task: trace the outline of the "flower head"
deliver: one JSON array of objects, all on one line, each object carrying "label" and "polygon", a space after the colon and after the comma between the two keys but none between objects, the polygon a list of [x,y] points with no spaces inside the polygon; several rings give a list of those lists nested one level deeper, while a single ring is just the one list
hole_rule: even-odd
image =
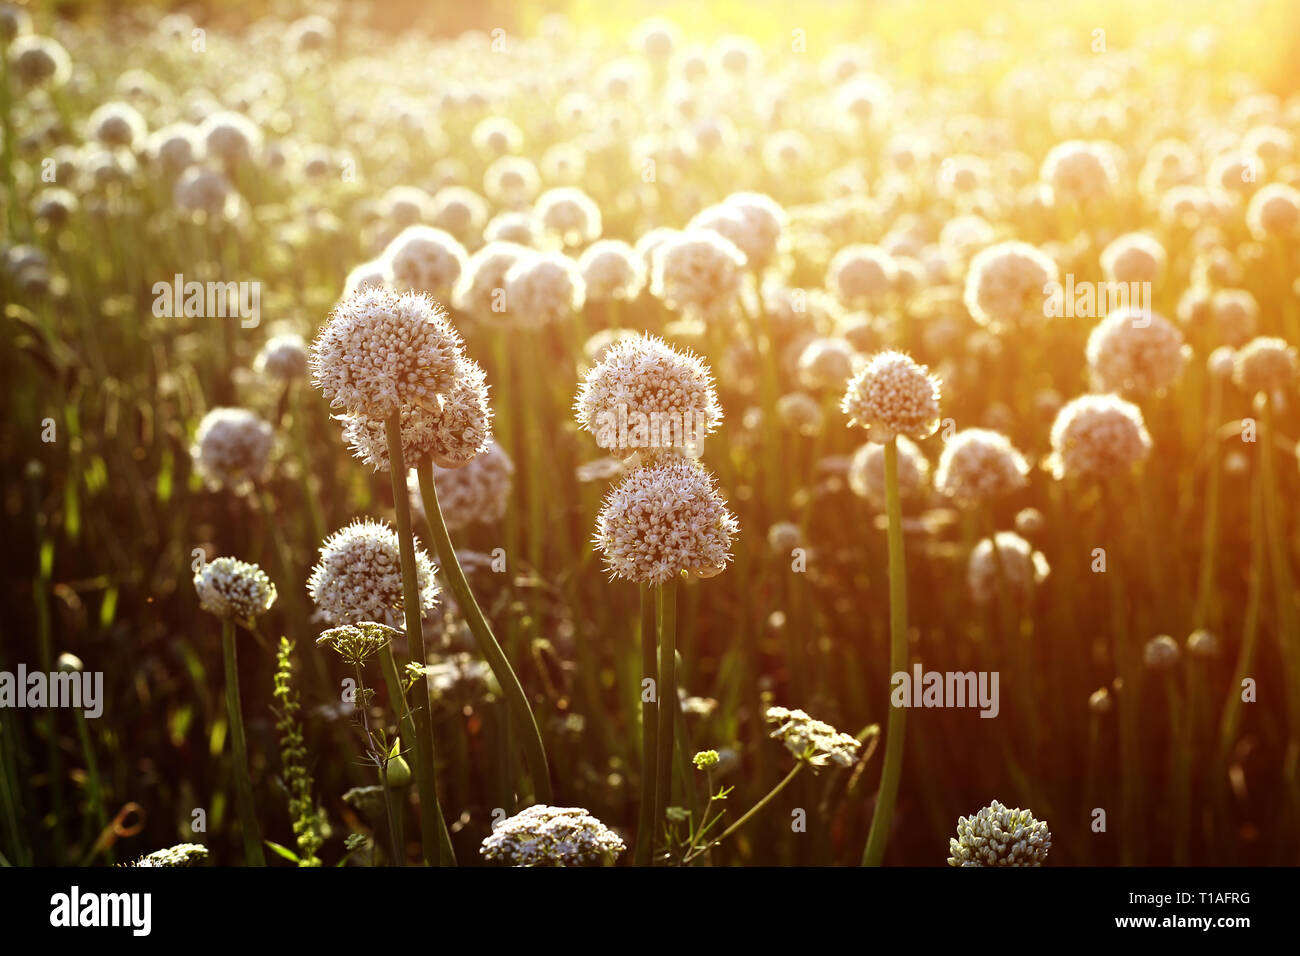
[{"label": "flower head", "polygon": [[196,470],[210,485],[243,494],[265,475],[274,438],[272,427],[249,410],[238,408],[214,408],[200,421],[191,450]]},{"label": "flower head", "polygon": [[698,463],[686,458],[671,458],[652,466],[636,469],[610,491],[599,515],[594,542],[603,555],[611,577],[658,586],[685,572],[698,577],[710,577],[720,573],[731,559],[729,551],[733,537],[738,533],[738,524],[714,486],[713,478]]},{"label": "flower head", "polygon": [[578,259],[578,268],[583,277],[588,301],[631,300],[636,298],[645,284],[646,278],[646,269],[644,261],[631,246],[620,240],[600,240],[589,246]]},{"label": "flower head", "polygon": [[897,266],[894,259],[883,249],[877,246],[862,244],[854,244],[840,249],[831,260],[827,269],[826,286],[844,303],[850,306],[876,302],[891,292],[897,279]]},{"label": "flower head", "polygon": [[972,258],[966,277],[963,301],[975,321],[994,330],[1042,321],[1046,313],[1046,292],[1050,284],[1057,281],[1059,273],[1055,262],[1035,247],[1025,242],[1010,241],[988,246]]},{"label": "flower head", "polygon": [[[398,537],[386,524],[366,519],[356,521],[331,535],[321,546],[319,559],[308,580],[308,591],[322,617],[331,625],[352,624],[373,621],[393,627],[404,627],[402,571]],[[427,612],[436,605],[438,590],[434,577],[435,570],[424,550],[416,548],[416,567],[421,610]]]},{"label": "flower head", "polygon": [[[404,462],[413,467],[430,457],[436,465],[446,468],[456,468],[464,465],[485,449],[491,438],[491,411],[488,401],[488,389],[483,369],[471,359],[463,356],[457,360],[455,382],[447,393],[439,397],[436,407],[410,406],[400,413],[400,431]],[[340,417],[344,424],[343,437],[355,456],[380,471],[389,472],[390,462],[385,423],[359,414],[348,414]]]},{"label": "flower head", "polygon": [[944,445],[936,473],[936,487],[942,493],[966,504],[976,504],[1007,495],[1026,486],[1029,466],[1023,455],[1014,448],[1007,437],[999,432],[986,429],[972,428],[956,432]]},{"label": "flower head", "polygon": [[274,336],[264,345],[255,362],[255,371],[285,381],[305,377],[309,371],[309,359],[306,343],[297,333],[285,333]]},{"label": "flower head", "polygon": [[699,442],[719,426],[723,416],[709,367],[693,354],[673,348],[656,336],[645,334],[615,340],[585,376],[574,403],[579,426],[595,435],[599,447],[628,455],[637,452],[647,461],[671,453],[673,449],[697,450]]},{"label": "flower head", "polygon": [[537,328],[567,319],[583,307],[585,300],[585,285],[577,264],[570,257],[558,252],[531,252],[519,256],[506,272],[504,281],[506,312],[513,323],[522,328]]},{"label": "flower head", "polygon": [[388,289],[364,287],[337,304],[312,346],[311,363],[316,383],[333,405],[375,420],[384,420],[392,411],[416,406],[431,410],[439,409],[439,398],[456,384],[462,344],[459,335],[449,323],[443,310],[426,294],[415,292],[400,294]]},{"label": "flower head", "polygon": [[[862,444],[853,454],[848,465],[847,480],[851,491],[870,502],[876,508],[883,509],[886,505],[884,445],[869,441]],[[930,464],[918,447],[906,436],[897,436],[899,492],[901,502],[917,501],[925,495],[930,474]]]},{"label": "flower head", "polygon": [[1049,468],[1056,477],[1107,477],[1127,471],[1150,454],[1151,442],[1140,409],[1132,403],[1113,395],[1084,395],[1068,403],[1060,409],[1051,429],[1051,443],[1053,450],[1048,462]]},{"label": "flower head", "polygon": [[1036,820],[1030,811],[1007,808],[996,800],[973,816],[959,818],[956,838],[950,840],[948,863],[953,866],[1042,866],[1051,847],[1051,834],[1046,823]]},{"label": "flower head", "polygon": [[390,643],[392,638],[400,634],[396,629],[374,621],[362,621],[355,624],[346,624],[331,628],[321,633],[315,642],[318,647],[328,647],[336,652],[348,665],[360,666]]},{"label": "flower head", "polygon": [[258,565],[241,561],[231,557],[220,557],[203,564],[194,576],[193,581],[202,609],[220,618],[233,620],[248,625],[267,612],[277,599],[277,589]]},{"label": "flower head", "polygon": [[125,866],[138,867],[191,867],[199,865],[209,858],[209,850],[201,844],[191,843],[182,843],[167,848],[154,851]]},{"label": "flower head", "polygon": [[734,307],[739,294],[746,261],[744,253],[731,241],[711,229],[694,229],[671,234],[659,234],[651,252],[652,266],[651,293],[673,309],[706,319],[724,315]]},{"label": "flower head", "polygon": [[842,411],[848,416],[850,424],[865,428],[868,433],[868,440],[882,444],[899,435],[920,439],[932,435],[939,425],[940,381],[906,354],[891,349],[875,354],[867,364],[849,383],[841,404]]},{"label": "flower head", "polygon": [[621,838],[584,809],[552,807],[538,804],[502,821],[482,843],[480,853],[487,860],[519,867],[552,866],[610,865],[627,848]]},{"label": "flower head", "polygon": [[1085,352],[1091,371],[1102,389],[1134,396],[1147,396],[1160,393],[1174,383],[1182,372],[1186,359],[1182,334],[1176,326],[1160,315],[1130,307],[1113,310],[1091,331]]},{"label": "flower head", "polygon": [[465,269],[467,258],[464,248],[452,235],[440,229],[424,225],[409,225],[389,242],[380,257],[387,265],[386,281],[398,288],[442,296],[449,292]]},{"label": "flower head", "polygon": [[1023,601],[1032,595],[1034,587],[1046,579],[1050,571],[1046,558],[1025,540],[1013,532],[998,532],[994,538],[985,538],[972,550],[968,564],[968,585],[972,598],[980,605],[990,604],[1003,589],[1017,601]]},{"label": "flower head", "polygon": [[534,206],[534,216],[543,232],[556,238],[565,246],[576,246],[591,242],[600,237],[602,230],[601,211],[594,201],[582,190],[571,186],[561,186],[546,191],[539,196]]},{"label": "flower head", "polygon": [[[507,453],[494,441],[489,441],[483,450],[461,467],[445,468],[435,464],[434,475],[440,507],[449,530],[455,530],[476,523],[491,523],[500,520],[505,514],[514,472],[514,465]],[[423,502],[413,473],[408,479],[414,512],[423,515]]]},{"label": "flower head", "polygon": [[1297,350],[1282,339],[1274,337],[1256,337],[1240,348],[1235,356],[1234,380],[1239,387],[1251,394],[1262,392],[1270,393],[1287,387],[1300,373],[1300,364],[1297,360]]}]

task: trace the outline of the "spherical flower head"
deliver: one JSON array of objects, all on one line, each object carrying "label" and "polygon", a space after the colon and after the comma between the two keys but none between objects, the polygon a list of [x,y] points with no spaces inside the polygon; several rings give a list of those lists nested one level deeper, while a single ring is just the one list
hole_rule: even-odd
[{"label": "spherical flower head", "polygon": [[148,159],[166,173],[173,175],[185,169],[195,162],[200,151],[200,143],[197,138],[196,128],[189,123],[172,123],[151,133],[146,143],[145,152]]},{"label": "spherical flower head", "polygon": [[1056,145],[1047,153],[1040,170],[1040,179],[1051,187],[1056,197],[1066,201],[1084,202],[1104,198],[1112,193],[1118,181],[1118,173],[1111,152],[1101,144],[1082,140],[1070,140]]},{"label": "spherical flower head", "polygon": [[1159,285],[1163,278],[1168,257],[1162,244],[1151,235],[1139,232],[1123,234],[1111,241],[1101,253],[1100,262],[1103,273],[1108,281],[1124,283],[1138,282]]},{"label": "spherical flower head", "polygon": [[732,242],[746,256],[746,266],[753,271],[762,271],[776,259],[787,218],[785,211],[770,197],[761,193],[745,192],[730,194],[722,203],[706,208],[692,219],[687,228],[711,229]]},{"label": "spherical flower head", "polygon": [[765,713],[766,722],[775,725],[769,736],[780,741],[799,761],[806,761],[814,770],[832,763],[841,767],[850,767],[856,762],[861,744],[854,736],[840,732],[829,724],[812,718],[801,709],[792,710],[782,707],[769,707]]},{"label": "spherical flower head", "polygon": [[804,533],[798,524],[788,521],[781,521],[773,524],[769,527],[767,537],[768,546],[774,554],[781,556],[789,555],[794,549],[802,546],[804,542]]},{"label": "spherical flower head", "polygon": [[532,201],[540,189],[541,179],[536,167],[531,160],[520,156],[501,156],[490,164],[484,174],[484,190],[487,196],[499,203],[507,206],[516,205]]},{"label": "spherical flower head", "polygon": [[[485,372],[474,360],[462,356],[457,361],[454,383],[446,394],[440,395],[434,407],[410,406],[401,411],[399,424],[404,461],[413,467],[430,458],[438,467],[460,468],[488,447],[491,437],[491,416]],[[344,424],[343,437],[355,456],[379,471],[389,472],[390,465],[385,422],[359,414],[340,416]]]},{"label": "spherical flower head", "polygon": [[1106,478],[1127,472],[1149,455],[1152,445],[1141,411],[1135,404],[1113,395],[1083,395],[1064,405],[1057,414],[1051,432],[1052,453],[1048,462],[1049,470],[1058,478]]},{"label": "spherical flower head", "polygon": [[1300,190],[1283,183],[1269,183],[1256,192],[1248,204],[1246,215],[1247,224],[1253,236],[1258,240],[1291,238],[1300,233]]},{"label": "spherical flower head", "polygon": [[173,186],[173,199],[178,208],[187,212],[201,212],[213,217],[225,216],[236,207],[238,196],[228,178],[220,170],[191,166],[182,173]]},{"label": "spherical flower head", "polygon": [[803,386],[812,390],[840,391],[854,372],[856,353],[850,343],[841,338],[815,338],[806,345],[799,354],[797,365],[798,375]]},{"label": "spherical flower head", "polygon": [[1029,542],[1012,532],[998,532],[994,538],[985,538],[973,549],[968,562],[968,586],[973,600],[979,605],[989,605],[1001,591],[1019,602],[1027,601],[1032,595],[1035,587],[1050,574],[1050,567],[1042,554],[1034,550]]},{"label": "spherical flower head", "polygon": [[7,58],[13,74],[23,86],[30,87],[45,85],[53,87],[63,86],[71,75],[71,61],[64,47],[54,39],[34,34],[24,34],[15,37],[8,45]]},{"label": "spherical flower head", "polygon": [[1160,635],[1147,642],[1143,649],[1143,662],[1148,669],[1157,672],[1164,672],[1175,668],[1181,659],[1181,649],[1176,641],[1170,635]]},{"label": "spherical flower head", "polygon": [[385,217],[399,227],[404,228],[418,224],[429,215],[432,199],[426,191],[418,187],[407,185],[395,185],[385,192],[379,203],[379,207]]},{"label": "spherical flower head", "polygon": [[508,210],[495,215],[486,225],[483,232],[483,239],[486,243],[503,242],[513,243],[525,247],[532,247],[537,244],[538,234],[534,221],[528,213]]},{"label": "spherical flower head", "polygon": [[1197,629],[1190,634],[1187,640],[1186,647],[1190,656],[1202,659],[1214,659],[1219,655],[1221,648],[1220,641],[1216,634],[1205,629]]},{"label": "spherical flower head", "polygon": [[[847,476],[849,488],[856,495],[865,499],[875,508],[884,509],[886,504],[884,445],[869,441],[862,444],[854,453],[849,462]],[[898,452],[898,470],[900,501],[906,503],[922,500],[927,492],[930,474],[930,464],[918,447],[910,439],[899,435],[896,440]]]},{"label": "spherical flower head", "polygon": [[208,412],[200,422],[191,451],[196,470],[210,486],[240,494],[247,492],[266,472],[274,439],[273,427],[249,410],[237,408],[217,408]]},{"label": "spherical flower head", "polygon": [[888,349],[874,355],[863,369],[849,382],[840,409],[848,416],[850,425],[856,425],[867,430],[869,441],[885,444],[896,435],[922,439],[934,433],[939,424],[940,381],[906,354]]},{"label": "spherical flower head", "polygon": [[389,264],[381,259],[373,259],[366,263],[362,263],[354,268],[343,281],[343,299],[364,289],[386,289],[389,276]]},{"label": "spherical flower head", "polygon": [[603,228],[600,208],[583,190],[570,186],[562,186],[548,190],[540,195],[534,205],[534,217],[542,232],[556,239],[565,246],[578,246],[591,242],[600,237]]},{"label": "spherical flower head", "polygon": [[820,433],[824,426],[824,415],[821,403],[804,391],[795,391],[782,396],[777,401],[777,417],[782,427],[796,432],[801,435],[811,437]]},{"label": "spherical flower head", "polygon": [[[490,441],[483,450],[461,467],[449,468],[434,465],[434,478],[441,510],[448,529],[454,531],[476,523],[490,524],[501,520],[506,512],[515,467],[507,453],[494,441]],[[424,515],[423,502],[416,477],[413,471],[407,480],[414,510],[420,516]]]},{"label": "spherical flower head", "polygon": [[1086,356],[1093,375],[1100,389],[1140,397],[1159,394],[1175,382],[1181,374],[1186,360],[1183,336],[1179,329],[1161,315],[1132,307],[1111,311],[1090,333],[1086,349]]},{"label": "spherical flower head", "polygon": [[513,242],[501,241],[489,241],[469,257],[466,269],[462,272],[453,292],[453,301],[457,310],[471,314],[483,320],[500,321],[507,313],[504,295],[506,274],[517,261],[531,253],[529,249]]},{"label": "spherical flower head", "polygon": [[1023,455],[1017,451],[1006,436],[996,431],[972,427],[958,432],[945,442],[936,473],[936,487],[943,494],[967,505],[981,504],[1010,494],[1026,486],[1029,466]]},{"label": "spherical flower head", "polygon": [[445,312],[427,295],[416,292],[398,293],[388,289],[364,287],[338,303],[312,345],[311,364],[316,384],[335,407],[381,421],[394,411],[416,406],[431,410],[440,409],[439,398],[455,385],[462,345],[460,337],[447,320]]},{"label": "spherical flower head", "polygon": [[1223,381],[1230,380],[1235,370],[1235,362],[1236,350],[1229,346],[1220,346],[1212,351],[1206,361],[1207,370],[1214,379]]},{"label": "spherical flower head", "polygon": [[262,134],[257,124],[242,114],[233,111],[217,110],[205,117],[198,127],[197,135],[203,143],[208,156],[230,164],[251,162],[262,150]]},{"label": "spherical flower head", "polygon": [[661,236],[652,251],[651,293],[671,308],[705,320],[729,314],[737,301],[746,264],[745,254],[732,242],[713,230],[695,229]]},{"label": "spherical flower head", "polygon": [[1280,337],[1256,337],[1237,350],[1233,378],[1238,387],[1251,394],[1263,392],[1269,394],[1289,387],[1300,372],[1296,349]]},{"label": "spherical flower head", "polygon": [[948,863],[952,866],[1042,866],[1051,848],[1051,833],[1046,823],[1036,820],[1030,811],[1007,808],[996,800],[973,816],[959,818],[956,838],[950,840]]},{"label": "spherical flower head", "polygon": [[729,549],[739,526],[715,487],[713,479],[695,460],[675,458],[633,471],[609,492],[597,521],[594,544],[602,554],[611,577],[657,587],[684,573],[704,579],[720,573],[731,559]]},{"label": "spherical flower head", "polygon": [[477,150],[486,155],[496,156],[518,152],[523,146],[523,134],[518,125],[508,118],[499,116],[489,116],[480,120],[471,133],[471,142]]},{"label": "spherical flower head", "polygon": [[656,336],[643,334],[614,341],[585,376],[574,402],[575,414],[580,427],[594,435],[600,448],[625,455],[639,454],[644,462],[679,452],[698,454],[700,442],[719,427],[723,417],[710,368],[694,354],[674,348]]},{"label": "spherical flower head", "polygon": [[132,149],[138,144],[142,143],[148,132],[145,120],[135,108],[128,103],[122,102],[109,102],[101,105],[92,112],[87,120],[87,130],[90,137],[109,147],[121,147]]},{"label": "spherical flower head", "polygon": [[1013,327],[1043,321],[1046,314],[1046,299],[1050,284],[1058,282],[1059,271],[1055,262],[1034,246],[1020,241],[1008,241],[989,246],[974,255],[967,271],[963,298],[968,311],[976,322],[997,331],[1005,327]]},{"label": "spherical flower head", "polygon": [[626,848],[621,838],[583,808],[553,807],[539,804],[530,807],[496,825],[492,834],[483,840],[480,851],[484,859],[517,867],[611,865]]},{"label": "spherical flower head", "polygon": [[431,226],[410,224],[389,242],[380,257],[387,265],[386,282],[396,288],[425,292],[436,297],[446,295],[452,288],[466,266],[467,256],[463,246],[448,232]]},{"label": "spherical flower head", "polygon": [[645,285],[647,272],[644,261],[631,246],[620,240],[600,240],[589,246],[578,259],[578,268],[583,277],[588,301],[634,300]]},{"label": "spherical flower head", "polygon": [[507,271],[505,277],[505,307],[512,323],[523,328],[537,328],[571,318],[574,313],[582,309],[585,299],[585,285],[576,263],[569,257],[557,252],[531,252],[527,255],[520,256]]},{"label": "spherical flower head", "polygon": [[202,609],[220,618],[232,620],[251,627],[254,621],[270,610],[277,598],[276,587],[257,564],[243,562],[231,557],[220,557],[203,564],[194,576],[193,581]]},{"label": "spherical flower head", "polygon": [[309,359],[307,346],[302,337],[296,333],[284,333],[276,335],[269,339],[257,356],[254,368],[260,374],[284,381],[289,381],[305,377],[309,371]]},{"label": "spherical flower head", "polygon": [[432,217],[435,225],[453,235],[463,237],[480,234],[488,216],[487,202],[474,191],[462,186],[450,185],[438,190],[432,201]]},{"label": "spherical flower head", "polygon": [[863,244],[853,244],[840,249],[832,258],[827,269],[826,285],[843,303],[850,306],[870,304],[878,302],[892,291],[897,278],[897,265],[892,256],[879,246]]},{"label": "spherical flower head", "polygon": [[[402,568],[397,534],[386,524],[366,519],[356,521],[331,535],[321,546],[319,559],[308,580],[308,591],[322,618],[331,625],[354,624],[371,621],[397,628],[405,627]],[[434,567],[423,549],[416,547],[416,568],[421,611],[426,613],[436,606],[438,593]]]},{"label": "spherical flower head", "polygon": [[1226,346],[1239,347],[1254,337],[1258,325],[1259,307],[1257,300],[1247,289],[1219,289],[1208,300],[1208,311],[1213,320],[1215,329],[1220,339]]}]

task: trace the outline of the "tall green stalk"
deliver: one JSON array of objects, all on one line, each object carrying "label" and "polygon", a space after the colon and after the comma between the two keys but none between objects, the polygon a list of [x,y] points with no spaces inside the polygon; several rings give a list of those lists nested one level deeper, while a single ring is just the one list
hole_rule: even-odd
[{"label": "tall green stalk", "polygon": [[419,484],[432,539],[441,562],[441,567],[482,654],[498,680],[511,711],[513,725],[517,726],[533,785],[534,795],[538,802],[549,805],[552,801],[552,792],[547,758],[536,719],[518,678],[496,639],[469,585],[452,544],[439,504],[431,461],[426,460],[418,466]]},{"label": "tall green stalk", "polygon": [[[634,864],[638,866],[652,866],[654,837],[656,828],[655,812],[657,777],[657,746],[658,720],[656,694],[645,694],[644,685],[639,685],[641,696],[642,733],[641,793]],[[655,593],[646,583],[640,586],[640,637],[642,656],[642,679],[651,679],[654,687],[658,687],[657,646],[655,631]]]},{"label": "tall green stalk", "polygon": [[226,695],[232,754],[233,771],[236,785],[237,806],[241,822],[246,865],[264,866],[265,862],[259,825],[255,814],[249,770],[238,677],[235,625],[231,618],[222,618],[223,653],[225,672]]},{"label": "tall green stalk", "polygon": [[[400,429],[400,411],[394,410],[386,420],[385,425],[403,576],[404,607],[409,657],[422,668],[427,665],[409,501]],[[419,791],[422,848],[425,861],[430,866],[440,865],[438,831],[441,814],[438,802],[427,676],[422,669],[415,685],[418,695],[412,714],[415,737],[416,780]]]},{"label": "tall green stalk", "polygon": [[[906,671],[908,652],[905,565],[898,471],[898,455],[896,439],[892,437],[884,446],[890,603],[890,674]],[[883,767],[877,800],[862,861],[863,866],[880,866],[884,856],[901,776],[906,712],[904,708],[895,708],[889,718]]]},{"label": "tall green stalk", "polygon": [[656,685],[656,697],[659,703],[657,710],[657,743],[654,827],[660,826],[663,822],[670,797],[673,772],[673,756],[676,703],[677,694],[675,653],[676,621],[676,580],[672,579],[657,588],[659,656],[658,661],[659,679]]}]

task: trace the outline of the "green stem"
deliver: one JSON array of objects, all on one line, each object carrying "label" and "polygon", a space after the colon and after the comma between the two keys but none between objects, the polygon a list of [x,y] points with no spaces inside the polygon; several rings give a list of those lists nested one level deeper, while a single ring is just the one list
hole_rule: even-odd
[{"label": "green stem", "polygon": [[677,691],[675,661],[676,615],[676,579],[671,579],[658,588],[659,681],[656,686],[656,696],[659,703],[657,716],[658,726],[654,822],[655,828],[663,824],[670,796],[673,771],[673,750]]},{"label": "green stem", "polygon": [[[97,828],[95,833],[102,833],[108,823],[103,803],[101,783],[92,741],[84,711],[77,708],[74,713],[86,768],[87,797]],[[109,863],[114,863],[114,854],[110,845],[105,852]]]},{"label": "green stem", "polygon": [[[908,653],[905,563],[898,472],[898,456],[896,439],[891,438],[884,446],[887,515],[890,604],[890,674],[906,671]],[[863,866],[879,866],[883,860],[899,786],[903,756],[906,709],[895,707],[889,719],[883,768],[876,805],[862,861]]]},{"label": "green stem", "polygon": [[490,666],[510,707],[513,725],[518,729],[532,781],[534,796],[539,803],[550,804],[553,800],[547,757],[536,720],[525,693],[514,671],[496,639],[466,579],[451,541],[439,504],[431,461],[425,460],[418,468],[419,484],[432,539],[440,559],[443,573],[457,600],[460,611],[465,616],[481,653]]},{"label": "green stem", "polygon": [[422,670],[427,664],[414,544],[411,526],[410,507],[400,429],[400,411],[394,410],[385,421],[386,437],[390,461],[390,472],[398,530],[400,555],[403,575],[404,607],[409,658],[422,669],[416,683],[418,698],[412,713],[415,735],[414,751],[421,820],[421,836],[424,858],[429,866],[440,865],[438,820],[441,815],[437,792],[427,676]]},{"label": "green stem", "polygon": [[226,696],[238,810],[240,817],[247,865],[264,866],[265,862],[259,827],[254,808],[251,780],[249,773],[246,742],[239,689],[235,626],[233,620],[223,617],[222,624],[223,653],[225,670]]},{"label": "green stem", "polygon": [[[397,716],[401,735],[408,741],[417,739],[415,726],[406,700],[400,675],[390,646],[386,645],[380,650],[380,660],[386,685]],[[447,826],[439,804],[435,804],[437,830],[439,845],[439,857],[440,865],[453,867],[457,865]],[[404,803],[398,807],[399,816],[405,813]],[[434,785],[436,789],[436,766],[435,766]]]},{"label": "green stem", "polygon": [[805,761],[800,760],[780,782],[740,818],[715,839],[710,841],[684,858],[683,863],[688,863],[705,852],[714,849],[737,831],[747,822],[759,812],[789,784],[803,769],[806,765]]},{"label": "green stem", "polygon": [[[641,792],[634,866],[652,866],[655,823],[655,799],[657,775],[657,702],[653,693],[647,694],[641,683],[642,743]],[[642,653],[642,680],[649,679],[654,687],[658,687],[658,672],[656,654],[654,593],[648,585],[642,584],[640,590],[640,638]]]}]

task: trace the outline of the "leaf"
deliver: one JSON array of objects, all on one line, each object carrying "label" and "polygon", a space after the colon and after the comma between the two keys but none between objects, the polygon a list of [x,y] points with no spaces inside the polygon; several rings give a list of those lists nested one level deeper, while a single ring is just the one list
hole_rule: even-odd
[{"label": "leaf", "polygon": [[300,863],[300,859],[293,851],[286,847],[270,840],[262,841],[274,852],[286,859],[296,864]]}]

